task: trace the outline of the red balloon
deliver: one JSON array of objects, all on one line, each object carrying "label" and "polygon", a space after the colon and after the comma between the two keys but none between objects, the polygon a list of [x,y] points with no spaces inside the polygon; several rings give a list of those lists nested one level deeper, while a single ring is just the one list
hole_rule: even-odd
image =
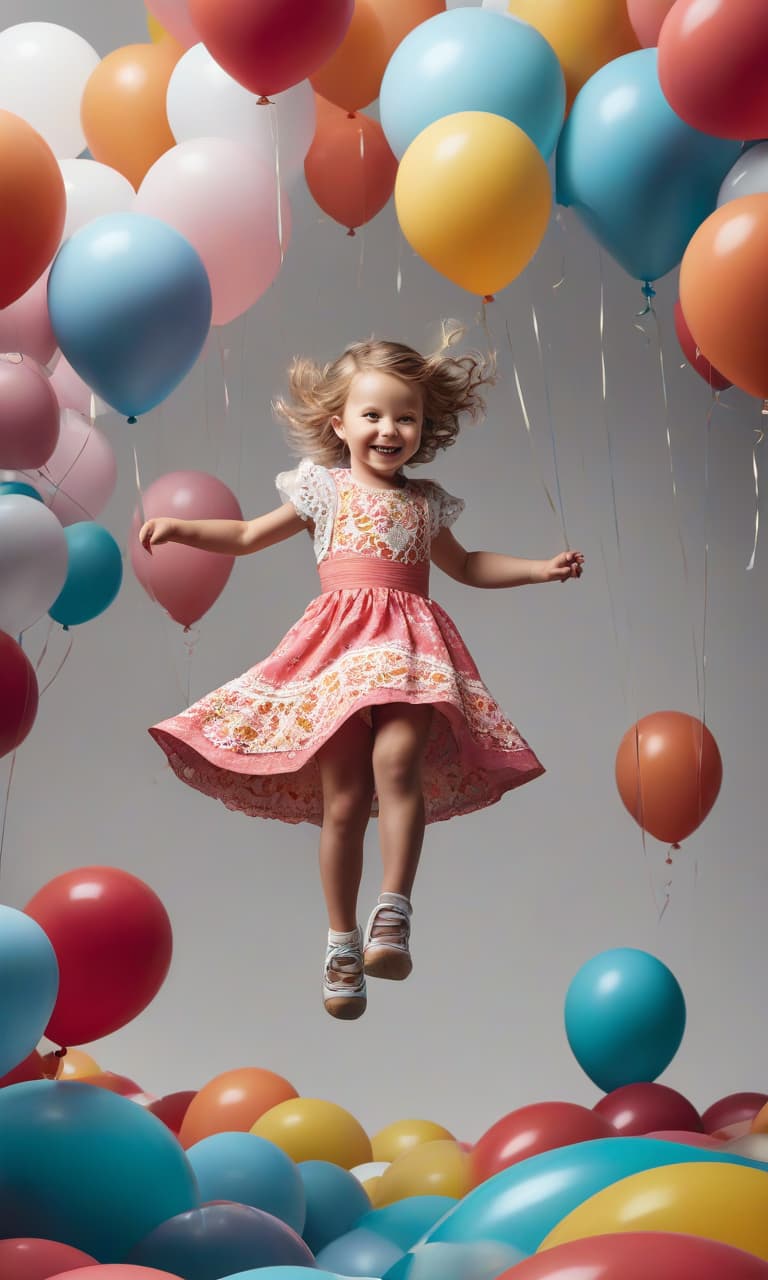
[{"label": "red balloon", "polygon": [[676,711],[660,711],[644,717],[628,730],[618,748],[615,766],[617,787],[625,807],[642,828],[659,840],[676,846],[698,828],[713,807],[722,783],[722,762],[717,744],[710,730],[698,718]]},{"label": "red balloon", "polygon": [[702,378],[712,390],[724,390],[732,386],[732,382],[723,376],[701,353],[691,333],[681,307],[679,300],[674,305],[674,323],[677,336],[681,349],[688,363]]},{"label": "red balloon", "polygon": [[111,1072],[99,1072],[84,1077],[77,1082],[101,1088],[129,1098],[143,1093],[141,1086],[130,1078]]},{"label": "red balloon", "polygon": [[201,39],[215,60],[235,79],[252,92],[262,95],[277,93],[296,84],[320,68],[342,42],[352,19],[354,0],[188,0],[191,19]]},{"label": "red balloon", "polygon": [[82,1045],[110,1034],[135,1018],[157,994],[168,972],[172,951],[172,930],[166,910],[154,891],[138,878],[114,867],[86,867],[62,874],[45,885],[28,904],[25,911],[42,926],[53,946],[60,969],[60,985],[56,1004],[45,1034],[60,1046]]},{"label": "red balloon", "polygon": [[660,1129],[702,1132],[701,1117],[694,1107],[683,1095],[667,1086],[656,1083],[640,1082],[628,1084],[613,1090],[598,1102],[592,1110],[606,1119],[621,1136],[641,1136]]},{"label": "red balloon", "polygon": [[58,1242],[35,1238],[14,1238],[0,1240],[0,1276],[5,1280],[45,1280],[87,1266],[96,1265],[95,1259],[79,1250]]},{"label": "red balloon", "polygon": [[81,1267],[62,1276],[58,1275],[49,1277],[48,1280],[181,1280],[178,1276],[167,1272],[126,1263],[105,1263]]},{"label": "red balloon", "polygon": [[[41,1056],[35,1049],[22,1062],[0,1079],[0,1088],[19,1083],[27,1082],[46,1078],[45,1066]],[[0,1276],[3,1275],[2,1266],[0,1266]]]},{"label": "red balloon", "polygon": [[180,1091],[163,1096],[150,1104],[148,1110],[165,1123],[168,1128],[178,1136],[185,1116],[192,1101],[196,1095],[196,1091]]},{"label": "red balloon", "polygon": [[660,30],[658,44],[658,73],[662,90],[673,110],[687,123],[700,131],[719,137],[741,140],[763,139],[768,135],[768,5],[746,0],[676,0]]},{"label": "red balloon", "polygon": [[702,1114],[702,1124],[705,1132],[711,1134],[734,1125],[750,1123],[768,1101],[768,1095],[757,1092],[741,1092],[725,1096],[712,1104]]},{"label": "red balloon", "polygon": [[367,222],[384,207],[393,193],[398,163],[387,142],[380,123],[362,114],[353,115],[326,105],[318,109],[316,130],[313,141],[305,160],[305,176],[310,192],[318,206],[333,219],[351,230]]},{"label": "red balloon", "polygon": [[497,1280],[768,1280],[768,1262],[752,1254],[722,1243],[701,1237],[668,1232],[629,1232],[594,1236],[565,1243],[522,1260],[501,1275]]},{"label": "red balloon", "polygon": [[0,757],[12,752],[24,741],[34,722],[38,706],[38,685],[35,671],[26,655],[16,641],[5,633],[0,631]]},{"label": "red balloon", "polygon": [[514,1111],[503,1117],[482,1135],[475,1145],[471,1155],[472,1184],[476,1185],[518,1162],[545,1151],[584,1141],[616,1136],[616,1131],[607,1120],[590,1109],[573,1103],[556,1101],[533,1104]]}]

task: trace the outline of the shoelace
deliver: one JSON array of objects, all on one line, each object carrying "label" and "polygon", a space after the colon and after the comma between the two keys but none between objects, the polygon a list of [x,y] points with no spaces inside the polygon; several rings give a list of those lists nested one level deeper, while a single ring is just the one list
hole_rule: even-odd
[{"label": "shoelace", "polygon": [[385,944],[406,951],[410,935],[410,919],[405,911],[391,904],[380,904],[376,909],[376,913],[370,929],[370,941]]},{"label": "shoelace", "polygon": [[364,979],[364,973],[360,948],[359,944],[349,943],[334,946],[330,949],[326,958],[325,969],[325,984],[329,989],[343,991],[361,987]]}]

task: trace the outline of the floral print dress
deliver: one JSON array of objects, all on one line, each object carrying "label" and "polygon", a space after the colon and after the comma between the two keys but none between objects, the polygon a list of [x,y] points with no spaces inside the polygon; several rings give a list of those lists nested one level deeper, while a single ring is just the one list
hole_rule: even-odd
[{"label": "floral print dress", "polygon": [[295,470],[276,477],[278,490],[313,527],[314,549],[323,588],[271,655],[235,679],[150,730],[181,781],[247,815],[321,824],[323,811],[321,783],[316,754],[350,716],[361,715],[372,724],[371,707],[394,703],[431,704],[436,708],[424,756],[423,783],[427,823],[492,805],[506,792],[544,773],[543,766],[486,688],[452,620],[428,594],[431,541],[443,527],[451,526],[465,506],[434,481],[406,479],[399,490],[364,487],[344,468],[327,469],[305,458]]}]

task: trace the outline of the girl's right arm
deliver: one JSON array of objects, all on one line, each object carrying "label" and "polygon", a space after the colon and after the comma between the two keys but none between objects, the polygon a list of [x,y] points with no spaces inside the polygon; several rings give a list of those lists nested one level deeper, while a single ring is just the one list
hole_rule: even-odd
[{"label": "girl's right arm", "polygon": [[277,509],[248,521],[226,520],[177,520],[172,518],[156,517],[146,521],[139,531],[139,540],[150,555],[153,547],[168,542],[174,542],[203,550],[234,556],[240,556],[259,551],[284,540],[307,528],[307,522],[298,515],[292,503],[288,502]]}]

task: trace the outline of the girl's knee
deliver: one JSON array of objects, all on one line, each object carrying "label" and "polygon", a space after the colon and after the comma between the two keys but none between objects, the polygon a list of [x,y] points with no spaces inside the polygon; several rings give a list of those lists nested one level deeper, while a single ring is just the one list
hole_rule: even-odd
[{"label": "girl's knee", "polygon": [[370,815],[373,792],[373,784],[366,784],[357,787],[336,791],[324,799],[324,822],[330,823],[340,830],[357,830],[366,823]]}]

